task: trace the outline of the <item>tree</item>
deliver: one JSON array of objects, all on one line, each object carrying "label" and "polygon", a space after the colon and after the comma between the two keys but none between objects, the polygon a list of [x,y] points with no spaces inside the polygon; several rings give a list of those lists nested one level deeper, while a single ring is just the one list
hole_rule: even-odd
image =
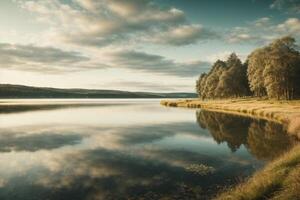
[{"label": "tree", "polygon": [[270,50],[266,59],[266,64],[263,73],[265,80],[264,84],[269,97],[271,98],[284,99],[290,100],[299,95],[300,58],[299,52],[295,50],[295,39],[290,37],[284,37],[274,41],[268,49]]},{"label": "tree", "polygon": [[270,98],[283,99],[292,99],[300,95],[300,54],[296,49],[295,43],[295,39],[291,37],[287,36],[276,40],[267,46],[256,50],[252,52],[248,58],[248,68],[247,72],[250,88],[255,96],[262,96],[266,95]]},{"label": "tree", "polygon": [[243,65],[241,61],[234,52],[229,57],[226,62],[227,69],[222,73],[218,86],[216,89],[216,93],[218,93],[221,98],[238,97],[244,96],[249,94],[249,90],[247,78],[247,65]]},{"label": "tree", "polygon": [[268,49],[266,48],[259,48],[251,53],[248,57],[248,62],[247,75],[249,83],[250,90],[254,93],[254,96],[262,97],[267,95],[266,89],[264,83],[263,71],[264,71],[266,64],[266,60]]},{"label": "tree", "polygon": [[205,74],[204,72],[203,74],[201,74],[199,78],[196,82],[196,91],[199,97],[203,99],[205,99],[204,88],[207,76],[206,72]]},{"label": "tree", "polygon": [[219,79],[221,75],[226,68],[226,63],[220,60],[219,60],[217,61],[216,61],[212,67],[212,68],[206,79],[205,86],[205,93],[208,98],[214,98],[218,97],[218,94],[215,92],[217,87],[219,83]]},{"label": "tree", "polygon": [[276,40],[265,47],[254,50],[248,57],[244,65],[234,52],[229,57],[226,62],[220,61],[215,62],[210,71],[206,74],[201,75],[196,85],[197,92],[202,99],[208,98],[212,99],[217,98],[228,98],[246,96],[252,94],[259,97],[266,96],[270,98],[284,99],[288,100],[300,97],[300,53],[296,50],[295,39],[288,36]]}]

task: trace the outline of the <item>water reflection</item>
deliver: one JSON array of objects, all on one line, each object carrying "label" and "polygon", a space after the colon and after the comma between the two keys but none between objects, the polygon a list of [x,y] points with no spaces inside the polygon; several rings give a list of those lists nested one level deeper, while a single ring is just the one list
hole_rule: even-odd
[{"label": "water reflection", "polygon": [[197,122],[198,122],[201,128],[208,129],[215,141],[219,144],[223,142],[226,142],[229,148],[234,152],[243,144],[246,144],[248,128],[251,122],[251,118],[242,118],[238,116],[221,113],[214,112],[203,110],[201,110],[196,113],[197,118]]},{"label": "water reflection", "polygon": [[[108,103],[102,104],[104,103],[90,102],[86,103],[76,102],[67,103],[65,102],[59,102],[51,104],[39,103],[40,104],[26,103],[21,104],[15,103],[5,102],[1,104],[1,100],[0,102],[0,114],[18,113],[25,112],[41,111],[43,110],[47,111],[48,110],[53,110],[71,108],[93,107],[106,106],[115,106],[115,104]],[[121,104],[124,105],[128,105],[125,103]]]},{"label": "water reflection", "polygon": [[179,109],[168,109],[159,106],[157,102],[139,103],[139,100],[127,103],[121,102],[111,106],[99,101],[100,106],[86,107],[69,107],[56,109],[0,114],[0,199],[8,200],[55,199],[87,200],[110,199],[210,199],[220,187],[236,183],[238,179],[248,176],[266,163],[260,159],[270,159],[286,149],[294,141],[285,135],[281,126],[264,121],[256,121],[251,119],[203,111],[197,111],[197,120],[200,126],[195,121],[195,110]]},{"label": "water reflection", "polygon": [[248,135],[247,144],[249,148],[249,151],[259,159],[274,159],[287,150],[291,148],[291,147],[295,142],[295,138],[289,136],[285,129],[280,124],[272,122],[264,121],[256,121],[251,124],[249,128]]},{"label": "water reflection", "polygon": [[200,110],[196,113],[198,125],[202,128],[208,129],[215,141],[218,143],[226,142],[228,146],[233,152],[240,148],[241,145],[244,145],[257,159],[268,160],[274,159],[289,149],[296,142],[294,138],[287,133],[283,126],[275,122],[263,120],[254,119],[221,113],[204,110]]}]

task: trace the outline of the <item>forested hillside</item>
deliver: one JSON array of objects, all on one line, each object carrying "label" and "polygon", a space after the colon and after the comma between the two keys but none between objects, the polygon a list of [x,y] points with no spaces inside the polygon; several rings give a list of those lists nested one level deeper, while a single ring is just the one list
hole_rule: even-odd
[{"label": "forested hillside", "polygon": [[59,98],[191,98],[196,97],[196,93],[162,93],[140,92],[133,92],[113,90],[99,90],[77,89],[61,89],[53,88],[33,87],[18,85],[0,84],[0,98]]}]

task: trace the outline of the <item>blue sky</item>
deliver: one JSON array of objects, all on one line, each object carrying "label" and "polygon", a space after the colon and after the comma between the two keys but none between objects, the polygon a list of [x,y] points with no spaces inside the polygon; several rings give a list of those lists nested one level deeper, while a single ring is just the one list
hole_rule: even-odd
[{"label": "blue sky", "polygon": [[46,0],[1,0],[0,5],[0,82],[5,83],[66,88],[89,88],[168,92],[179,91],[193,91],[196,78],[202,73],[208,70],[211,64],[218,59],[225,59],[232,52],[236,52],[243,61],[251,51],[258,47],[262,46],[279,37],[290,35],[298,39],[300,35],[300,0],[197,0]]}]

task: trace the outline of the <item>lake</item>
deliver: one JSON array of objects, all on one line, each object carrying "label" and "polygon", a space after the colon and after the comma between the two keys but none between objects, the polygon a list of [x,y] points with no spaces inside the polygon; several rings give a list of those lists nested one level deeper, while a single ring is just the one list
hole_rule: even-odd
[{"label": "lake", "polygon": [[248,177],[267,163],[289,149],[296,141],[286,133],[282,126],[273,122],[202,110],[164,107],[159,105],[159,100],[146,100],[113,99],[101,100],[0,100],[0,200],[76,200],[145,199],[210,199],[221,189],[238,183]]}]

